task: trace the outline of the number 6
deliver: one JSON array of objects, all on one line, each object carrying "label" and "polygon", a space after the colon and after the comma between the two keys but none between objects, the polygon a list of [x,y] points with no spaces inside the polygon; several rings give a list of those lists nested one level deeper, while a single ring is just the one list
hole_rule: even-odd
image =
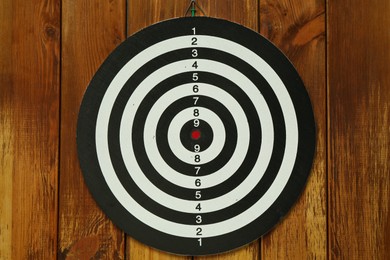
[{"label": "number 6", "polygon": [[194,85],[193,88],[193,92],[195,93],[199,92],[199,86],[198,85]]}]

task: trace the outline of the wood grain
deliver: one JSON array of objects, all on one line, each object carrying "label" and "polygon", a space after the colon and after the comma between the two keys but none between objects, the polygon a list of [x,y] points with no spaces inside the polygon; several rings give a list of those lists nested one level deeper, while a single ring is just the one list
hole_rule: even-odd
[{"label": "wood grain", "polygon": [[128,14],[127,18],[128,26],[128,36],[148,26],[157,22],[177,17],[183,16],[187,7],[189,2],[182,0],[172,0],[168,1],[164,0],[131,0],[128,4]]},{"label": "wood grain", "polygon": [[[214,1],[199,1],[207,16],[215,17],[228,20],[234,22],[239,23],[243,25],[256,31],[258,30],[259,19],[258,6],[258,1],[254,0],[245,0],[241,1],[227,0],[216,0]],[[200,257],[196,257],[193,259],[202,260],[209,260],[226,259],[230,260],[247,259],[260,259],[260,244],[259,239],[241,248],[223,254],[211,256]]]},{"label": "wood grain", "polygon": [[[148,26],[157,22],[176,17],[183,16],[188,5],[188,1],[174,0],[170,1],[160,0],[131,0],[128,5],[128,34],[129,36],[138,31]],[[191,257],[177,256],[156,250],[137,241],[129,236],[127,236],[126,251],[127,259],[133,260],[152,259],[156,259],[160,260],[169,259],[191,259]]]},{"label": "wood grain", "polygon": [[0,259],[10,259],[12,255],[12,182],[14,154],[13,121],[12,96],[12,70],[11,66],[12,57],[10,49],[12,45],[12,14],[12,0],[7,1],[0,1],[0,88]]},{"label": "wood grain", "polygon": [[99,66],[107,56],[119,43],[125,39],[126,17],[126,4],[124,0],[110,1],[85,0],[63,1],[62,6],[62,78],[61,121],[60,193],[59,230],[59,246],[58,259],[124,259],[124,235],[113,224],[98,207],[92,198],[84,182],[77,157],[76,140],[76,126],[78,112],[83,94],[89,82]]},{"label": "wood grain", "polygon": [[258,0],[244,0],[240,1],[232,0],[223,0],[207,1],[203,0],[198,2],[203,5],[202,6],[207,16],[220,18],[229,20],[230,21],[238,23],[253,30],[258,31],[259,19]]},{"label": "wood grain", "polygon": [[0,112],[1,131],[0,136],[1,180],[0,201],[1,219],[0,223],[2,241],[0,245],[1,259],[50,259],[55,258],[57,242],[57,191],[58,173],[59,85],[60,65],[59,1],[11,1],[5,0],[0,4],[1,22],[0,81],[1,85]]},{"label": "wood grain", "polygon": [[330,123],[329,134],[329,214],[329,247],[331,259],[388,259],[390,244],[390,159],[390,47],[390,16],[390,2],[377,0],[368,2],[360,0],[330,1],[328,7],[329,44],[328,48],[329,116]]},{"label": "wood grain", "polygon": [[[104,59],[125,37],[155,22],[183,15],[189,1],[183,0],[76,0],[38,0],[32,1],[0,0],[0,259],[191,259],[191,257],[175,256],[152,249],[126,236],[112,224],[96,205],[84,183],[77,156],[75,136],[78,111],[82,96],[93,74]],[[242,0],[197,0],[207,15],[231,20],[260,31],[286,53],[302,76],[313,103],[317,126],[317,151],[312,173],[304,192],[288,216],[262,239],[261,248],[258,241],[230,253],[196,259],[363,259],[387,259],[390,246],[390,111],[390,2],[383,0],[364,1],[360,0],[327,1],[327,26],[325,26],[325,0]]]},{"label": "wood grain", "polygon": [[325,35],[325,1],[288,0],[280,1],[262,0],[260,6],[260,31],[286,54],[298,71],[310,95],[314,111],[317,130],[317,138],[315,159],[311,174],[305,189],[299,200],[284,220],[263,238],[262,249],[262,259],[327,259],[327,244],[326,191],[327,187],[326,178],[326,132],[327,128],[326,121],[326,67],[325,52],[326,48]]}]

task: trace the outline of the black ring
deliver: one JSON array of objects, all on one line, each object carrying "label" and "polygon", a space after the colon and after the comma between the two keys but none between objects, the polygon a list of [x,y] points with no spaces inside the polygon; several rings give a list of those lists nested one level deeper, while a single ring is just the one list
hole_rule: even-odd
[{"label": "black ring", "polygon": [[[256,33],[236,24],[212,18],[197,17],[195,18],[183,18],[171,20],[151,26],[131,37],[118,47],[105,61],[92,80],[85,94],[80,110],[77,131],[77,141],[80,164],[87,184],[94,198],[107,215],[120,227],[137,239],[151,246],[167,251],[179,254],[196,255],[212,254],[230,250],[250,242],[265,233],[279,221],[287,212],[296,200],[303,188],[309,174],[315,150],[315,126],[313,113],[308,95],[296,71],[284,55],[268,41]],[[129,60],[150,46],[164,40],[184,35],[189,35],[194,26],[200,34],[215,36],[237,42],[242,46],[251,50],[265,61],[278,75],[284,84],[293,104],[296,114],[296,118],[287,118],[287,120],[296,120],[298,127],[298,146],[296,155],[288,155],[295,157],[295,164],[290,173],[290,178],[278,197],[269,208],[253,221],[231,232],[213,237],[201,237],[201,247],[194,231],[198,225],[193,221],[194,237],[188,238],[168,234],[143,223],[140,219],[135,218],[113,194],[104,178],[100,165],[108,162],[98,162],[96,146],[96,124],[101,102],[109,84]],[[262,90],[263,86],[257,85],[273,114],[273,108],[267,93]],[[280,159],[285,154],[272,154]],[[284,137],[275,135],[275,141]],[[110,152],[111,159],[118,155]],[[207,214],[201,214],[204,219],[208,218]],[[260,188],[266,190],[267,183]],[[274,128],[284,127],[274,124]],[[279,174],[278,170],[270,175]],[[232,212],[231,218],[238,212]],[[258,184],[265,180],[265,175]],[[251,200],[257,201],[256,195]],[[167,219],[175,219],[174,215]],[[142,206],[148,206],[146,201]],[[194,216],[190,213],[189,218]]]}]

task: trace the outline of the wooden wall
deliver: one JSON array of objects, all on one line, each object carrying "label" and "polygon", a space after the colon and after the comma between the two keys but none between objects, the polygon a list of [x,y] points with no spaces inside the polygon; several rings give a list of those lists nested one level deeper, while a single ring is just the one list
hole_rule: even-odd
[{"label": "wooden wall", "polygon": [[[75,140],[77,115],[81,99],[89,80],[106,56],[125,38],[138,30],[158,21],[183,15],[189,0],[0,0],[0,259],[192,259],[158,252],[128,237],[114,226],[97,207],[84,184],[77,157]],[[226,18],[252,28],[271,40],[287,54],[303,78],[313,103],[317,126],[317,149],[313,171],[303,194],[283,222],[262,238],[243,248],[223,255],[198,259],[387,259],[390,246],[390,53],[390,1],[386,0],[327,0],[197,0],[209,16]]]}]

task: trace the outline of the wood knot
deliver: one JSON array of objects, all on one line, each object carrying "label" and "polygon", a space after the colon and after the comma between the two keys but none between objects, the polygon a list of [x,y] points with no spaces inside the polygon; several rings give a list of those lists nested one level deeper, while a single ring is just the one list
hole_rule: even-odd
[{"label": "wood knot", "polygon": [[325,31],[325,17],[324,13],[322,13],[317,16],[298,27],[300,28],[294,29],[296,30],[295,37],[293,37],[293,45],[302,46],[308,43],[314,39],[322,35],[324,35]]},{"label": "wood knot", "polygon": [[58,37],[58,32],[57,28],[51,25],[46,25],[44,29],[44,33],[45,39],[57,39]]}]

